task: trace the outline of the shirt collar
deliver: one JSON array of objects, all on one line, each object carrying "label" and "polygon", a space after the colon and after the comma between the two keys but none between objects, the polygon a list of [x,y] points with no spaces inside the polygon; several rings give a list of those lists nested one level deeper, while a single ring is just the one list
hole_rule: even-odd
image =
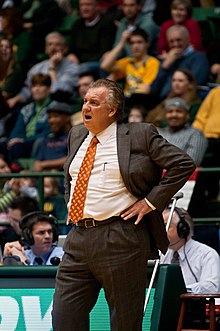
[{"label": "shirt collar", "polygon": [[190,250],[193,243],[192,239],[190,238],[178,251],[180,259],[183,261],[185,259],[185,255],[187,255],[189,251]]},{"label": "shirt collar", "polygon": [[193,52],[194,50],[192,46],[190,45],[182,52],[182,56],[187,56]]},{"label": "shirt collar", "polygon": [[35,256],[36,257],[40,257],[43,261],[43,265],[45,265],[49,257],[53,250],[54,250],[55,246],[53,245],[50,250],[50,251],[40,256],[35,255],[31,249],[26,251],[26,254],[25,254],[28,259],[34,263]]},{"label": "shirt collar", "polygon": [[[116,135],[117,124],[118,123],[114,122],[111,124],[104,130],[100,133],[96,135],[101,145],[104,145],[110,137],[114,135],[115,137]],[[89,136],[91,136],[91,140],[94,135],[93,135],[90,131]]]}]

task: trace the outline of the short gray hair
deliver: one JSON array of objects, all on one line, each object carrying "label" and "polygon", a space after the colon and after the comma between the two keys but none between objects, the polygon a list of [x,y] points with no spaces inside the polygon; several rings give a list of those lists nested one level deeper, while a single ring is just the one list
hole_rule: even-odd
[{"label": "short gray hair", "polygon": [[185,39],[189,40],[190,38],[189,32],[187,28],[184,26],[176,24],[177,25],[174,25],[168,28],[166,32],[166,36],[168,36],[169,33],[175,31],[179,31],[184,39]]},{"label": "short gray hair", "polygon": [[122,88],[115,81],[107,79],[99,79],[89,85],[89,89],[103,87],[107,88],[109,92],[108,97],[108,106],[111,108],[116,107],[116,118],[117,122],[122,122],[124,114],[124,94]]}]

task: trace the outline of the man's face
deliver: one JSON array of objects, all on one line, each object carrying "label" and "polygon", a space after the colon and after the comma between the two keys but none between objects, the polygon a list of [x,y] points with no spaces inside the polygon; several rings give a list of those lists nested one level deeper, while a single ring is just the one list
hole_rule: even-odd
[{"label": "man's face", "polygon": [[50,94],[50,87],[43,85],[35,84],[37,85],[32,86],[31,88],[32,94],[32,98],[36,101],[42,101],[47,98]]},{"label": "man's face", "polygon": [[186,110],[178,107],[174,105],[170,106],[166,110],[165,117],[169,127],[176,131],[176,130],[180,129],[187,123],[189,115],[189,112]]},{"label": "man's face", "polygon": [[125,17],[129,19],[135,19],[138,14],[139,13],[141,8],[139,4],[137,4],[137,1],[133,0],[124,0],[122,4],[122,9]]},{"label": "man's face", "polygon": [[14,229],[17,235],[21,235],[20,223],[21,217],[22,219],[21,210],[19,209],[9,209],[8,215],[10,224]]},{"label": "man's face", "polygon": [[79,3],[80,16],[84,19],[90,21],[94,20],[99,13],[99,8],[98,4],[96,0],[80,0]]},{"label": "man's face", "polygon": [[67,49],[66,44],[65,46],[64,40],[60,37],[56,36],[52,36],[48,38],[46,42],[46,49],[45,51],[46,53],[49,57],[50,59],[54,54],[58,53],[62,53],[64,55]]},{"label": "man's face", "polygon": [[88,75],[89,76],[83,76],[79,78],[79,85],[78,87],[80,98],[84,99],[83,98],[85,97],[86,93],[87,92],[90,85],[94,80],[92,76]]},{"label": "man's face", "polygon": [[86,128],[94,134],[97,134],[101,132],[111,124],[115,120],[115,116],[116,110],[109,106],[108,101],[108,96],[109,92],[106,87],[98,87],[96,88],[90,88],[86,94],[83,105],[82,110],[83,121]]},{"label": "man's face", "polygon": [[70,122],[70,115],[64,114],[57,112],[53,111],[48,113],[48,121],[50,128],[53,133],[64,132],[68,123]]},{"label": "man's face", "polygon": [[134,57],[139,58],[146,54],[147,52],[148,47],[148,43],[145,41],[143,37],[138,35],[135,35],[130,37],[130,48],[132,53]]},{"label": "man's face", "polygon": [[37,222],[33,227],[32,231],[32,235],[34,239],[34,245],[31,247],[34,253],[38,256],[42,255],[48,252],[51,248],[53,240],[53,235],[52,226],[50,223],[44,222]]},{"label": "man's face", "polygon": [[182,52],[189,46],[189,42],[188,38],[185,37],[181,31],[177,30],[171,30],[173,31],[168,31],[167,35],[167,39],[169,47],[169,49],[175,48]]}]

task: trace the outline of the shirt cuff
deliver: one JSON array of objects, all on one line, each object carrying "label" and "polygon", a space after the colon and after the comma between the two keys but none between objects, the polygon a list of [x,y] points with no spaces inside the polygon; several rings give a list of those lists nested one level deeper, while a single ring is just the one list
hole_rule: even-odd
[{"label": "shirt cuff", "polygon": [[155,210],[156,208],[152,203],[151,204],[147,198],[144,198],[144,199],[149,206],[150,206],[152,210]]}]

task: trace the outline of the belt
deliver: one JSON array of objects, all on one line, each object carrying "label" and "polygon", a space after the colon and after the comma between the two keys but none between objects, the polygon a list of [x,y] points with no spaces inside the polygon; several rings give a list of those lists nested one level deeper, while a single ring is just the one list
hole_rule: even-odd
[{"label": "belt", "polygon": [[118,221],[122,219],[121,218],[120,216],[114,216],[105,220],[99,221],[96,220],[92,218],[86,218],[78,221],[75,225],[76,226],[86,228],[91,228],[108,224],[114,221]]}]

